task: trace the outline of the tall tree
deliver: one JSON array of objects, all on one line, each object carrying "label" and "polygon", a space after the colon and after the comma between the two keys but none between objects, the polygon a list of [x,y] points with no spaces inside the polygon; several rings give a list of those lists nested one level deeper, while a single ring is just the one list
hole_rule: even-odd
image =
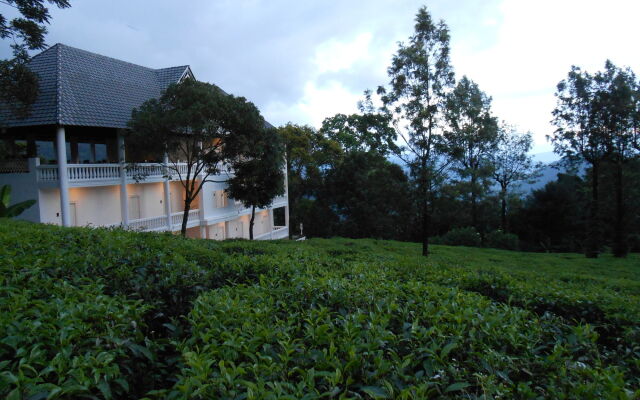
[{"label": "tall tree", "polygon": [[607,159],[614,165],[614,174],[613,179],[615,195],[615,221],[613,254],[617,257],[624,257],[628,254],[625,195],[626,188],[624,176],[624,166],[637,155],[637,151],[634,147],[634,141],[640,121],[640,93],[639,86],[633,71],[616,67],[611,61],[607,60],[604,71],[597,72],[594,76],[595,93],[594,102],[594,110],[598,120],[603,126],[603,134],[607,149]]},{"label": "tall tree", "polygon": [[[47,32],[46,26],[50,21],[50,15],[44,0],[3,0],[2,3],[16,9],[20,15],[10,20],[0,13],[0,39],[10,39],[14,58],[6,60],[0,60],[0,100],[10,106],[15,114],[22,117],[26,116],[29,112],[31,104],[36,100],[38,93],[38,78],[27,66],[29,59],[28,50],[43,50],[46,46],[44,38]],[[70,7],[70,2],[66,0],[48,0],[49,3],[60,8]]]},{"label": "tall tree", "polygon": [[340,222],[336,228],[336,235],[358,238],[368,237],[399,240],[408,238],[409,225],[405,223],[412,218],[412,206],[410,188],[410,184],[406,175],[399,165],[391,163],[383,156],[375,152],[354,151],[346,154],[343,160],[328,172],[325,182],[326,190],[322,194],[327,196],[326,200],[337,215]]},{"label": "tall tree", "polygon": [[463,76],[454,89],[447,97],[445,116],[448,126],[443,135],[442,150],[451,157],[454,163],[457,176],[462,180],[466,180],[466,188],[465,192],[469,193],[472,224],[476,231],[483,232],[478,220],[478,200],[488,189],[488,179],[491,174],[491,165],[489,158],[496,148],[497,135],[497,119],[491,115],[491,98],[481,91],[476,83]]},{"label": "tall tree", "polygon": [[593,76],[573,65],[566,79],[559,83],[555,94],[557,101],[556,107],[553,111],[553,122],[556,127],[555,132],[548,137],[553,144],[555,152],[570,160],[583,160],[591,165],[591,195],[590,208],[585,254],[588,258],[597,258],[599,253],[601,244],[601,223],[599,214],[599,169],[607,154],[608,149],[603,121],[598,114],[595,100],[596,94]]},{"label": "tall tree", "polygon": [[365,99],[358,103],[359,114],[352,114],[350,115],[340,114],[324,119],[320,132],[328,138],[341,144],[345,152],[375,152],[384,156],[398,150],[395,141],[397,137],[395,130],[391,124],[391,118],[389,113],[378,112],[373,104],[371,92],[367,90],[365,93]]},{"label": "tall tree", "polygon": [[388,70],[390,81],[389,88],[379,87],[378,92],[382,99],[385,111],[391,115],[395,127],[403,143],[401,158],[411,167],[416,180],[419,208],[421,213],[422,237],[422,255],[427,256],[429,252],[430,218],[431,214],[430,203],[432,181],[437,170],[434,166],[436,162],[435,145],[442,131],[443,115],[447,93],[454,83],[454,75],[449,58],[449,31],[444,21],[434,22],[426,7],[422,7],[416,16],[415,33],[410,37],[408,45],[401,42]]},{"label": "tall tree", "polygon": [[253,229],[254,225],[256,208],[266,208],[271,204],[275,197],[284,193],[284,173],[285,155],[283,143],[275,128],[265,127],[261,129],[252,131],[243,131],[229,137],[225,145],[224,152],[228,154],[230,165],[232,169],[232,176],[229,180],[227,191],[231,197],[242,202],[244,206],[251,209],[251,215],[249,227],[250,241],[254,238]]},{"label": "tall tree", "polygon": [[515,183],[521,181],[527,181],[535,178],[541,165],[533,162],[532,157],[528,154],[532,146],[532,137],[531,133],[518,133],[514,127],[503,123],[499,128],[496,147],[489,157],[492,165],[492,171],[493,179],[500,185],[501,221],[501,228],[503,232],[508,232],[507,205],[507,201],[510,187]]},{"label": "tall tree", "polygon": [[[277,129],[284,143],[286,150],[286,163],[288,183],[288,196],[290,212],[290,226],[296,229],[306,220],[310,223],[325,223],[315,218],[309,218],[306,213],[309,207],[303,206],[316,200],[323,185],[324,176],[327,170],[338,163],[343,155],[343,150],[339,143],[326,137],[310,126],[301,126],[290,123]],[[290,229],[289,233],[291,238],[295,230]]]},{"label": "tall tree", "polygon": [[[240,156],[223,150],[229,138],[236,135],[247,136],[264,129],[265,123],[257,108],[244,98],[226,94],[215,85],[188,79],[176,84],[170,85],[159,99],[150,99],[132,113],[132,118],[129,125],[131,130],[127,140],[130,146],[144,149],[161,160],[165,154],[168,161],[164,166],[168,169],[169,175],[176,175],[184,188],[184,207],[181,232],[185,236],[189,213],[192,204],[200,192],[205,182],[215,182],[214,176],[220,175],[224,168],[223,164],[232,158]],[[186,169],[180,167],[180,163],[186,163]]]}]

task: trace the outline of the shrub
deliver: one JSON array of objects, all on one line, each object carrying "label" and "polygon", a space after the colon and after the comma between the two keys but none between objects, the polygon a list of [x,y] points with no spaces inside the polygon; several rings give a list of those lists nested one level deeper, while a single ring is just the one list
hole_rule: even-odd
[{"label": "shrub", "polygon": [[481,242],[481,238],[478,232],[472,227],[464,227],[462,228],[455,228],[451,230],[441,237],[441,242],[443,245],[458,246],[467,246],[471,247],[476,246],[480,246]]},{"label": "shrub", "polygon": [[519,246],[519,239],[517,235],[510,233],[506,233],[500,230],[496,230],[489,233],[485,236],[485,247],[501,249],[510,250],[518,250]]},{"label": "shrub", "polygon": [[606,256],[593,260],[571,254],[526,254],[501,250],[436,246],[428,259],[422,257],[417,244],[375,240],[317,239],[300,242],[209,241],[185,239],[167,234],[147,234],[115,230],[55,227],[0,219],[0,398],[152,398],[156,399],[221,398],[403,398],[640,398],[640,271],[635,253],[624,260]]}]

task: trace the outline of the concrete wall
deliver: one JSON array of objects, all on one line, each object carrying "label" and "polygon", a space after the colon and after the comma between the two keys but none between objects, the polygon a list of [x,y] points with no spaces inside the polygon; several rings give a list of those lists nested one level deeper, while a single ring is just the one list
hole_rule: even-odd
[{"label": "concrete wall", "polygon": [[38,190],[35,173],[35,172],[31,173],[0,174],[0,186],[7,185],[11,185],[11,198],[10,205],[11,205],[28,200],[36,200],[36,204],[32,206],[19,216],[16,218],[39,223],[41,206],[39,203]]}]

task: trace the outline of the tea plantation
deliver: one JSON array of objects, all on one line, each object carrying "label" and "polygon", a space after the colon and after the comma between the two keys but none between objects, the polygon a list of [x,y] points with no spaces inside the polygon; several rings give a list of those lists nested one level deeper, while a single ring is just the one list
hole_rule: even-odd
[{"label": "tea plantation", "polygon": [[606,256],[593,261],[571,254],[533,254],[459,247],[433,246],[433,256],[424,260],[417,244],[382,241],[337,239],[290,242],[207,241],[183,239],[170,235],[81,228],[63,228],[0,219],[0,398],[15,399],[331,399],[415,399],[438,398],[490,399],[621,399],[640,398],[640,257],[634,255],[623,261]]}]

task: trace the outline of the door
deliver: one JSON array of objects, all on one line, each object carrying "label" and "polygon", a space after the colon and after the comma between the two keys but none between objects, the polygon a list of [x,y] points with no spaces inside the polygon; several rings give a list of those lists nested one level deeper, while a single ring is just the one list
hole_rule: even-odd
[{"label": "door", "polygon": [[73,202],[69,203],[70,223],[71,226],[78,226],[77,219],[77,206],[76,202]]},{"label": "door", "polygon": [[232,228],[231,237],[236,238],[242,238],[244,237],[243,230],[243,223],[241,220],[237,220],[232,224]]},{"label": "door", "polygon": [[224,240],[225,238],[224,226],[219,224],[212,227],[212,229],[211,238],[215,240]]},{"label": "door", "polygon": [[138,195],[134,195],[129,197],[129,206],[128,204],[129,212],[129,219],[132,220],[136,220],[141,218],[140,201],[140,199]]}]

